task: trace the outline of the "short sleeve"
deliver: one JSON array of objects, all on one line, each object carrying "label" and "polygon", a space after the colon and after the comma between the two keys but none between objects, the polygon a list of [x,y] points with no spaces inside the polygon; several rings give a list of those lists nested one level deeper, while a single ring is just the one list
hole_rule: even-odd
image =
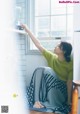
[{"label": "short sleeve", "polygon": [[42,54],[47,60],[48,61],[50,61],[51,57],[54,58],[56,57],[56,55],[50,51],[49,51],[45,49],[44,50]]}]

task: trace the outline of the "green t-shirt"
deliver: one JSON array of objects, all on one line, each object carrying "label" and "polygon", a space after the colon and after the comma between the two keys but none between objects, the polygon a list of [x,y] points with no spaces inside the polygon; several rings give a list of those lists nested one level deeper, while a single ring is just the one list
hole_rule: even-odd
[{"label": "green t-shirt", "polygon": [[43,54],[43,55],[46,59],[48,63],[48,66],[52,68],[56,73],[59,77],[60,79],[64,81],[71,80],[73,79],[73,61],[71,60],[70,62],[66,62],[66,60],[62,61],[59,60],[57,55],[45,49],[42,54]]}]

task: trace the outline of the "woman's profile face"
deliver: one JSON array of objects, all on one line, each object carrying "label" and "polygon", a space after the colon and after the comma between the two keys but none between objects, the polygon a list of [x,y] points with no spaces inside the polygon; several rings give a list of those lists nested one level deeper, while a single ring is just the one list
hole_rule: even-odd
[{"label": "woman's profile face", "polygon": [[62,53],[63,55],[63,49],[62,51],[60,43],[58,44],[57,45],[54,49],[54,53],[57,54],[57,55]]}]

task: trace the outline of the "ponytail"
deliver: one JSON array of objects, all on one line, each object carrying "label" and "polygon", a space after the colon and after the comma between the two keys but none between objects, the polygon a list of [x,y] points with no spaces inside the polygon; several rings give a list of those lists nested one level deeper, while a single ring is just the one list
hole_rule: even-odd
[{"label": "ponytail", "polygon": [[66,56],[64,55],[65,58],[67,62],[70,62],[71,61],[71,57],[70,56]]}]

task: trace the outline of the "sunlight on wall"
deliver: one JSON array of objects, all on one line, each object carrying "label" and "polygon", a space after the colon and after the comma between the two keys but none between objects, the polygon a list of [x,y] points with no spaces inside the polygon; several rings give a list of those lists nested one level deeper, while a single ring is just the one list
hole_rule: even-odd
[{"label": "sunlight on wall", "polygon": [[28,112],[26,108],[26,105],[24,101],[25,101],[24,96],[24,90],[22,86],[21,85],[21,80],[19,80],[19,72],[18,74],[19,68],[18,69],[19,62],[19,57],[20,59],[19,53],[16,47],[17,47],[16,44],[16,40],[15,42],[16,37],[13,32],[8,31],[8,28],[10,28],[14,26],[14,15],[13,11],[14,7],[14,2],[11,2],[15,0],[2,0],[0,6],[0,107],[3,106],[9,106],[9,114],[26,114],[26,110]]}]

